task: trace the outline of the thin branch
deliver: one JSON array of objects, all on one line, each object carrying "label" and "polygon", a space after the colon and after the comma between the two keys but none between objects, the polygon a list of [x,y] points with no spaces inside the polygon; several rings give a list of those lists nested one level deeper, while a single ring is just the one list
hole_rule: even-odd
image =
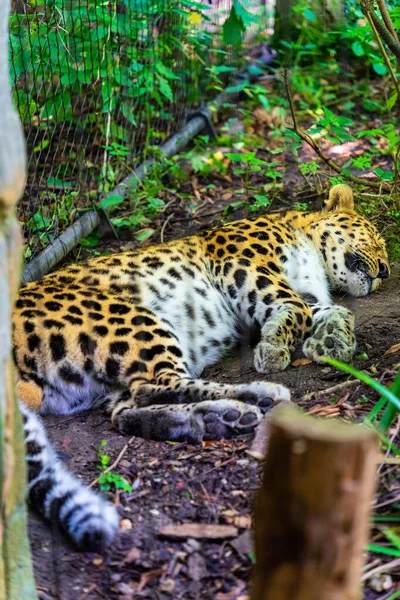
[{"label": "thin branch", "polygon": [[[366,15],[370,25],[383,57],[385,63],[390,73],[397,95],[397,109],[398,117],[400,117],[400,85],[395,73],[392,67],[390,60],[382,43],[381,39],[370,14],[369,11]],[[395,188],[398,184],[399,175],[398,164],[398,157],[400,150],[400,144],[399,142],[395,155],[394,159],[395,181]],[[382,3],[386,11],[386,6],[383,0],[378,0],[379,6],[383,17],[381,5]],[[387,16],[392,26],[389,15],[387,13]],[[396,38],[397,40],[397,34],[395,34]]]},{"label": "thin branch", "polygon": [[394,38],[395,40],[399,40],[398,36],[391,19],[386,6],[385,0],[377,0],[380,12],[387,28],[390,32]]},{"label": "thin branch", "polygon": [[394,54],[400,65],[400,43],[397,38],[398,37],[394,38],[390,32],[374,10],[373,5],[370,0],[360,0],[360,6],[363,13],[367,18],[369,14],[378,32],[383,39]]},{"label": "thin branch", "polygon": [[362,582],[365,581],[374,575],[378,574],[385,571],[389,571],[394,568],[400,566],[400,558],[396,558],[396,559],[391,561],[387,563],[383,563],[383,564],[368,571],[362,575],[361,580]]},{"label": "thin branch", "polygon": [[167,226],[169,222],[174,215],[175,214],[171,213],[164,222],[161,229],[160,236],[160,242],[163,243],[164,243],[164,233]]},{"label": "thin branch", "polygon": [[287,68],[285,68],[284,71],[284,84],[286,93],[289,103],[290,110],[293,123],[293,127],[294,131],[298,131],[297,121],[295,113],[294,106],[289,83],[289,73]]},{"label": "thin branch", "polygon": [[[292,130],[311,147],[322,160],[333,170],[340,175],[343,169],[338,164],[325,154],[315,140],[307,133],[298,127],[296,119],[295,117],[292,129]],[[372,181],[349,174],[348,179],[354,183],[365,185],[373,188],[390,192],[392,188],[388,183],[381,181]],[[285,74],[285,86],[291,114],[293,119],[295,115],[294,107],[289,85],[286,76],[286,71]]]}]

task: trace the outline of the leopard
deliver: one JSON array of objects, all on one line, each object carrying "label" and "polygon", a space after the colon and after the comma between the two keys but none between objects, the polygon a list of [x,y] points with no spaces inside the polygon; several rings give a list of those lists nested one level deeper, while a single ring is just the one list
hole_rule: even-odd
[{"label": "leopard", "polygon": [[[21,288],[13,314],[13,340],[18,394],[26,415],[72,414],[104,405],[114,425],[123,434],[161,441],[199,443],[253,432],[267,411],[281,402],[291,401],[288,388],[264,379],[240,384],[217,383],[200,377],[204,369],[229,354],[252,327],[258,330],[259,340],[254,350],[254,370],[265,376],[288,368],[296,345],[300,343],[306,357],[321,364],[326,356],[349,363],[356,350],[353,312],[332,300],[332,291],[360,298],[378,289],[391,272],[384,240],[372,223],[355,210],[353,191],[348,185],[341,184],[333,186],[322,210],[311,212],[290,210],[251,217],[201,231],[184,238],[116,254],[98,256],[81,263],[71,264]],[[107,532],[94,522],[84,499],[78,503],[58,484],[39,470],[53,470],[41,457],[49,451],[47,442],[28,444],[28,468],[34,502],[42,507],[43,514],[57,514],[69,536],[79,543],[75,524],[81,525],[80,536],[93,543],[110,539],[116,526],[115,512],[109,514]],[[93,495],[92,504],[101,501]]]}]

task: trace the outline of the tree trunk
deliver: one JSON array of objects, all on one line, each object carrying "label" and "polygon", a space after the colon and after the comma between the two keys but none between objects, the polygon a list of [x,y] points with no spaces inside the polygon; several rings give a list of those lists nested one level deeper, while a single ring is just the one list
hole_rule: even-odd
[{"label": "tree trunk", "polygon": [[377,450],[377,438],[372,430],[358,426],[303,416],[297,409],[285,407],[277,412],[272,421],[262,486],[257,496],[255,526],[256,561],[253,600],[359,600],[361,596],[360,578],[363,559],[362,555],[367,542],[371,502],[374,494]]},{"label": "tree trunk", "polygon": [[15,393],[13,366],[11,355],[11,311],[20,282],[22,245],[20,230],[15,214],[15,206],[23,188],[25,176],[25,152],[20,122],[13,108],[9,89],[8,66],[8,22],[9,0],[0,0],[0,7],[0,600],[32,600],[36,597],[26,524],[26,473],[24,457],[24,444],[22,424]]}]

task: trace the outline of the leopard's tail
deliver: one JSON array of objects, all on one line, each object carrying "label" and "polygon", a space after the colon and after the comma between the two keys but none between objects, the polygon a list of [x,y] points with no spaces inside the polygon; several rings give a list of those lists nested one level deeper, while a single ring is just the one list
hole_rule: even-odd
[{"label": "leopard's tail", "polygon": [[118,526],[118,515],[116,509],[98,494],[84,486],[78,479],[67,471],[58,459],[48,439],[43,425],[38,417],[20,403],[21,411],[23,415],[26,440],[28,475],[29,503],[35,509],[60,528],[79,549],[90,551],[101,551],[111,542]]}]

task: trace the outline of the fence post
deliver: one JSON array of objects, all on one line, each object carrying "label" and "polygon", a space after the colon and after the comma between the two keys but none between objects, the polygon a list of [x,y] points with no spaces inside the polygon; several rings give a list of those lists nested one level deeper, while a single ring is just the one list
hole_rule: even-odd
[{"label": "fence post", "polygon": [[351,425],[337,421],[317,419],[303,415],[293,407],[284,407],[272,418],[269,442],[262,483],[256,499],[255,534],[256,560],[252,600],[359,600],[361,596],[360,578],[363,559],[362,555],[368,538],[370,511],[375,485],[377,449],[377,437],[373,431],[358,425]]},{"label": "fence post", "polygon": [[24,444],[22,423],[15,393],[11,338],[11,312],[20,282],[22,254],[22,243],[20,229],[15,216],[15,206],[23,189],[25,177],[25,153],[21,125],[12,105],[8,72],[8,28],[9,0],[0,0],[0,7],[0,600],[32,600],[36,597],[26,524],[26,478],[24,456]]}]

